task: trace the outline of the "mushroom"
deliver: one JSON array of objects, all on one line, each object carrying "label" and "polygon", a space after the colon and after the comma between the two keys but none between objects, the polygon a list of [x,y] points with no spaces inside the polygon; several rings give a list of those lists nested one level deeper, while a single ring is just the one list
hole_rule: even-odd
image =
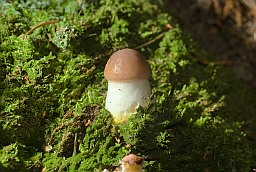
[{"label": "mushroom", "polygon": [[143,158],[138,156],[134,154],[130,154],[128,155],[127,155],[123,158],[121,162],[122,164],[121,163],[122,171],[120,172],[142,172],[143,168],[142,165],[144,160]]},{"label": "mushroom", "polygon": [[151,74],[151,68],[149,64],[141,54],[135,50],[126,48],[118,51],[112,54],[107,63],[104,71],[104,75],[108,82],[108,88],[106,100],[106,109],[113,115],[114,123],[119,124],[124,123],[132,114],[136,113],[136,109],[140,106],[145,107],[150,96],[151,90],[149,82],[149,78]]}]

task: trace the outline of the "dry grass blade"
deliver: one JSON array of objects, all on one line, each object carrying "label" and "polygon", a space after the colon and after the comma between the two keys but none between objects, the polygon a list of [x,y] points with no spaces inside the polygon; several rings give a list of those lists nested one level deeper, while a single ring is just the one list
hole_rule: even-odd
[{"label": "dry grass blade", "polygon": [[29,30],[26,34],[27,35],[31,34],[33,31],[42,26],[49,25],[50,24],[54,24],[59,22],[59,20],[52,20],[48,21],[40,23]]}]

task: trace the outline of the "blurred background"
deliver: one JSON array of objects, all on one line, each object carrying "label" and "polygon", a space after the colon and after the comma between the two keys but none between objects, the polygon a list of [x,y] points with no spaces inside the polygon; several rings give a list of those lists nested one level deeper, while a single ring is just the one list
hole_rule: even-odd
[{"label": "blurred background", "polygon": [[182,28],[186,31],[198,42],[201,47],[212,55],[217,65],[223,65],[229,67],[234,71],[234,75],[244,82],[256,93],[256,0],[177,0],[163,0],[166,11],[177,18]]}]

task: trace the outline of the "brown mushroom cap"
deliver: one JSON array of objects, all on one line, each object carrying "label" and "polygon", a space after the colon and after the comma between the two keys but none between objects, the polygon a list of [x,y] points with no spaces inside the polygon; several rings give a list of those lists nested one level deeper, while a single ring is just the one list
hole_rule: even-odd
[{"label": "brown mushroom cap", "polygon": [[142,163],[144,159],[143,158],[138,156],[134,154],[128,154],[130,155],[126,155],[122,160],[122,162],[127,163],[130,165],[138,165],[142,164]]},{"label": "brown mushroom cap", "polygon": [[107,80],[118,81],[125,81],[143,79],[147,79],[150,77],[151,71],[150,65],[148,63],[142,55],[138,52],[132,49],[125,48],[114,53],[113,54],[109,59],[106,66],[104,71],[104,75]]}]

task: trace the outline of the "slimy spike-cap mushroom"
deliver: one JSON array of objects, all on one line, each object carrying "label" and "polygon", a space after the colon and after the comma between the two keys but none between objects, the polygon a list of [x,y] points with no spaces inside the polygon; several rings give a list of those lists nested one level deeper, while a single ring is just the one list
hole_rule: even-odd
[{"label": "slimy spike-cap mushroom", "polygon": [[108,80],[108,89],[106,101],[106,109],[109,110],[113,117],[115,123],[123,123],[128,119],[130,115],[136,113],[136,109],[140,106],[145,107],[147,104],[147,100],[151,93],[151,89],[148,81],[151,74],[151,68],[149,64],[145,59],[142,54],[135,50],[126,48],[118,51],[114,53],[109,59],[105,68],[104,73],[105,78]]},{"label": "slimy spike-cap mushroom", "polygon": [[122,165],[122,172],[142,172],[143,168],[142,164],[144,160],[143,158],[138,156],[134,154],[130,154],[128,155],[127,155],[123,158],[121,162],[122,163],[121,167]]},{"label": "slimy spike-cap mushroom", "polygon": [[138,52],[132,49],[123,49],[116,52],[112,55],[108,61],[104,71],[104,75],[107,80],[116,81],[120,81],[118,82],[124,81],[128,81],[142,79],[149,79],[151,73],[151,69],[149,65],[143,56]]}]

